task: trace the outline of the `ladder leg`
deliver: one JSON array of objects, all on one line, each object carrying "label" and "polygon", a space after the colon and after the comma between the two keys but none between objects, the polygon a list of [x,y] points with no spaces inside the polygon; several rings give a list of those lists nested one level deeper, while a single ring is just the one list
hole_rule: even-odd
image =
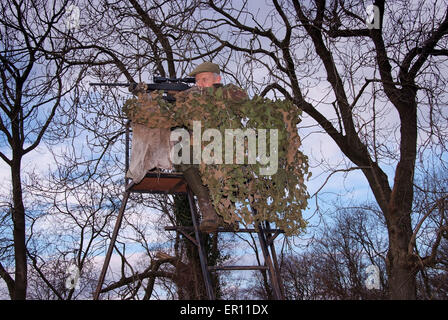
[{"label": "ladder leg", "polygon": [[[270,250],[271,248],[271,252],[275,273],[279,276],[277,277],[281,295],[281,300],[285,299],[283,283],[281,278],[280,275],[280,269],[278,263],[275,247],[273,241],[271,241],[269,245]],[[271,231],[270,223],[267,220],[265,223],[266,229],[268,232]],[[268,233],[269,237],[272,237],[272,233]]]},{"label": "ladder leg", "polygon": [[195,235],[198,246],[198,250],[200,261],[201,268],[205,285],[206,290],[209,300],[215,300],[215,296],[212,284],[210,273],[208,269],[208,265],[206,255],[205,253],[203,240],[199,232],[197,216],[197,212],[192,192],[187,185],[187,191],[190,208]]},{"label": "ladder leg", "polygon": [[279,276],[275,270],[271,256],[269,253],[265,235],[263,226],[259,222],[258,227],[258,233],[260,245],[261,246],[266,265],[267,265],[269,271],[271,283],[275,299],[280,300],[282,300],[282,296],[280,287],[279,282]]},{"label": "ladder leg", "polygon": [[110,261],[118,233],[120,227],[122,222],[124,212],[130,193],[128,191],[124,193],[124,196],[119,213],[118,214],[117,219],[112,236],[110,244],[108,249],[100,276],[94,295],[93,299],[98,301],[99,296],[105,277]]}]

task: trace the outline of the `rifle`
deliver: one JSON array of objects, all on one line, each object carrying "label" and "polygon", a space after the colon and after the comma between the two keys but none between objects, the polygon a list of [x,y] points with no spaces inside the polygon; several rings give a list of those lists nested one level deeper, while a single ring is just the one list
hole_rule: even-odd
[{"label": "rifle", "polygon": [[[155,83],[146,84],[147,88],[147,92],[158,90],[167,91],[182,91],[192,88],[186,83],[195,83],[195,78],[191,77],[183,78],[170,78],[154,76],[152,81]],[[137,85],[136,81],[131,83],[90,83],[91,86],[97,86],[120,87],[127,87],[131,93],[136,94]],[[169,102],[175,102],[175,98],[168,94],[163,98]]]}]

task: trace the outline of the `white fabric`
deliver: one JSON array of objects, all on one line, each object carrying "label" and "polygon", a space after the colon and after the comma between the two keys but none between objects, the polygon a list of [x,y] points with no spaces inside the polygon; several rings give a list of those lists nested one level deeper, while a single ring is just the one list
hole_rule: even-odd
[{"label": "white fabric", "polygon": [[129,169],[126,175],[127,177],[132,179],[134,183],[139,183],[145,176],[148,171],[155,168],[171,170],[173,167],[170,158],[170,138],[171,128],[150,128],[144,125],[133,123],[132,126],[133,131],[131,153]]}]

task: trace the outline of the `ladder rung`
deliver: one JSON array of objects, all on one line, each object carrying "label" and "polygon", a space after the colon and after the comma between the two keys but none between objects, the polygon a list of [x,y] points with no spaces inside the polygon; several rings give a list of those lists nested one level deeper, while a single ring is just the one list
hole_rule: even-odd
[{"label": "ladder rung", "polygon": [[266,270],[269,268],[266,266],[209,266],[208,269],[212,271],[221,270]]},{"label": "ladder rung", "polygon": [[[242,233],[257,233],[256,229],[252,228],[241,228],[237,230],[230,228],[223,227],[219,227],[217,232],[221,232]],[[193,231],[193,227],[185,226],[166,226],[164,231],[173,231],[180,230],[189,231]],[[266,233],[284,233],[284,231],[280,229],[273,229],[269,230],[262,230]]]}]

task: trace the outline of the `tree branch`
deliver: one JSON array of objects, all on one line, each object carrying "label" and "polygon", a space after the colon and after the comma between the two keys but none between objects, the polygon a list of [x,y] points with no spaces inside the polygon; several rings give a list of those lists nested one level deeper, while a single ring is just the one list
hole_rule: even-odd
[{"label": "tree branch", "polygon": [[[448,10],[446,11],[444,20],[439,26],[432,34],[424,43],[422,47],[415,50],[411,50],[412,54],[408,57],[405,58],[406,62],[405,67],[412,61],[413,55],[419,54],[418,58],[407,74],[403,76],[409,81],[414,82],[416,75],[426,61],[429,55],[431,55],[434,51],[434,49],[438,42],[442,37],[448,33]],[[447,49],[442,51],[435,51],[437,55],[437,53],[445,53],[446,55]],[[408,69],[404,69],[405,71]]]},{"label": "tree branch", "polygon": [[9,294],[12,300],[13,298],[14,300],[15,283],[14,279],[13,279],[0,262],[0,277],[6,282],[8,289]]}]

